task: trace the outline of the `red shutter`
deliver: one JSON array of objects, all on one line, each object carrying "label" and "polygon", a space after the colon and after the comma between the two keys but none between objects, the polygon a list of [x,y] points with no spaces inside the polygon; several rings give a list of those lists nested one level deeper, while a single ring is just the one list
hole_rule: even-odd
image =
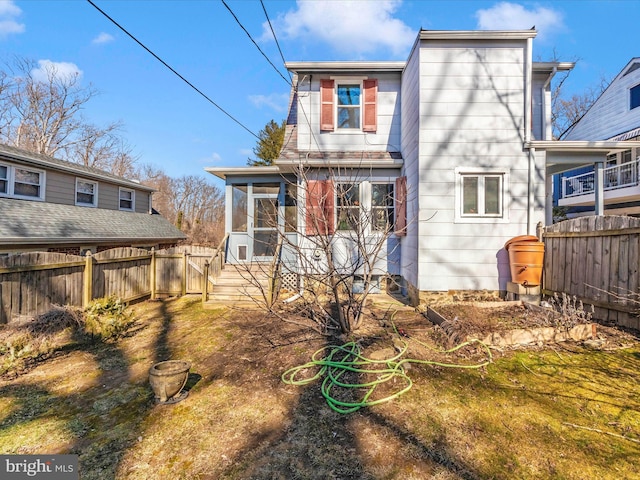
[{"label": "red shutter", "polygon": [[406,236],[407,224],[407,196],[406,177],[400,177],[395,179],[395,234],[398,236]]},{"label": "red shutter", "polygon": [[334,80],[322,79],[324,80],[320,80],[320,95],[321,99],[320,118],[320,129],[323,131],[334,131]]},{"label": "red shutter", "polygon": [[333,184],[330,180],[322,181],[307,180],[306,203],[306,235],[325,235],[334,233],[334,201]]},{"label": "red shutter", "polygon": [[375,132],[377,129],[377,103],[378,81],[377,79],[363,80],[364,94],[364,104],[363,127],[363,131],[368,132]]}]

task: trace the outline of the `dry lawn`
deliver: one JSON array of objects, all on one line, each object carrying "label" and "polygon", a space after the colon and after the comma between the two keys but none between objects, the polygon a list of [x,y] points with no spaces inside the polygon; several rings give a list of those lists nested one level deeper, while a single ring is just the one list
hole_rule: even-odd
[{"label": "dry lawn", "polygon": [[[70,346],[23,371],[0,378],[0,453],[79,453],[82,479],[405,479],[546,479],[636,479],[640,466],[640,347],[637,337],[614,329],[601,329],[602,341],[592,347],[570,343],[543,348],[495,351],[493,364],[480,370],[453,369],[413,363],[408,372],[414,383],[412,390],[390,402],[343,416],[328,408],[317,383],[302,387],[286,385],[280,379],[285,369],[305,362],[327,342],[301,327],[284,325],[258,311],[234,309],[202,310],[199,300],[184,298],[135,305],[137,320],[126,336],[112,343]],[[443,357],[415,341],[435,346],[438,333],[420,314],[405,306],[384,303],[372,312],[358,339],[368,355],[392,350],[394,337],[388,319],[389,308],[398,309],[394,323],[408,333],[409,358],[436,359],[468,364],[481,360],[479,349],[469,348]],[[148,383],[148,368],[154,363],[168,358],[192,361],[188,398],[174,405],[156,405]]]}]

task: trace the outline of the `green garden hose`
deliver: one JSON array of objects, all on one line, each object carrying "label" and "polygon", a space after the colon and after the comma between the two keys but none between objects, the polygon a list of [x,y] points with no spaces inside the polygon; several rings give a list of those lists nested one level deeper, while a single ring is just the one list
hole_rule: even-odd
[{"label": "green garden hose", "polygon": [[[412,363],[452,368],[478,369],[492,362],[492,354],[487,345],[478,340],[471,340],[460,344],[449,350],[439,351],[441,353],[451,353],[473,343],[479,343],[487,353],[487,358],[484,362],[469,365],[437,362],[438,361],[403,358],[408,348],[407,342],[402,340],[403,347],[397,355],[391,358],[382,360],[374,360],[362,356],[358,343],[350,342],[340,345],[328,345],[316,351],[309,362],[289,369],[282,374],[283,383],[299,386],[307,385],[323,377],[321,392],[331,409],[339,413],[351,413],[365,407],[379,404],[393,400],[411,389],[413,383],[402,365]],[[394,393],[379,399],[370,399],[377,387],[391,381],[394,383],[401,382],[401,388]],[[357,401],[339,400],[332,392],[335,387],[347,390],[358,389],[364,391],[364,395]],[[349,371],[359,376],[375,376],[374,381],[355,383],[340,380]],[[301,379],[297,378],[310,370],[318,369],[314,376]],[[436,350],[426,344],[414,339],[414,341],[427,348]],[[328,353],[321,357],[324,352]]]}]

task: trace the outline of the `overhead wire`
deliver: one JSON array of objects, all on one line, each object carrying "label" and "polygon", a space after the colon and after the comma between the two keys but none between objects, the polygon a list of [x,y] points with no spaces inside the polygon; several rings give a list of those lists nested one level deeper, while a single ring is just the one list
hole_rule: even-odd
[{"label": "overhead wire", "polygon": [[150,54],[195,91],[229,118],[253,136],[259,140],[261,138],[249,128],[231,114],[193,84],[150,49],[139,40],[99,7],[91,0],[86,0],[91,5],[129,37]]},{"label": "overhead wire", "polygon": [[[261,5],[269,26],[273,36],[281,58],[284,66],[286,66],[286,61],[275,32],[265,6],[263,0],[260,0]],[[292,80],[291,71],[287,70],[290,80]]]},{"label": "overhead wire", "polygon": [[225,0],[221,0],[222,4],[224,5],[240,27],[246,34],[258,50],[267,61],[274,69],[278,74],[287,84],[291,86],[291,80],[288,80],[273,63],[256,42],[248,31],[240,21],[233,11],[226,2]]}]

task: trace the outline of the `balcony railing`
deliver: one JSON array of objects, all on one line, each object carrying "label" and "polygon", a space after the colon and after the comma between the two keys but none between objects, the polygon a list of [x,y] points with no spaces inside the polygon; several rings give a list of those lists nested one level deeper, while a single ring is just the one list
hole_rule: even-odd
[{"label": "balcony railing", "polygon": [[[639,185],[639,179],[638,175],[640,162],[640,157],[635,161],[626,163],[610,167],[604,168],[604,190],[612,190]],[[574,176],[562,178],[562,198],[566,198],[593,193],[595,192],[595,174],[593,171]]]}]

